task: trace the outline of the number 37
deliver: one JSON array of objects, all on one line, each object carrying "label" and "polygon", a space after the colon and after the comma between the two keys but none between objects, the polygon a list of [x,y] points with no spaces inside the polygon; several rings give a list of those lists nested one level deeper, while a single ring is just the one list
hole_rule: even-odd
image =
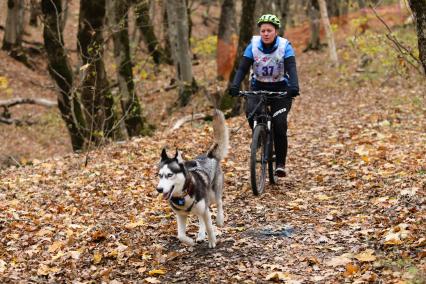
[{"label": "number 37", "polygon": [[274,68],[274,66],[265,66],[263,67],[262,68],[262,75],[265,76],[272,76]]}]

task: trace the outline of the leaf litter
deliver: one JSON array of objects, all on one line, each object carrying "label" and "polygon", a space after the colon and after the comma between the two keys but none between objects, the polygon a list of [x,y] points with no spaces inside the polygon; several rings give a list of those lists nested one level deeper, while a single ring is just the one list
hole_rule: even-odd
[{"label": "leaf litter", "polygon": [[[290,113],[288,170],[289,176],[279,181],[277,185],[268,185],[261,197],[254,197],[249,186],[248,160],[250,133],[248,126],[231,135],[230,156],[224,161],[225,181],[225,227],[217,228],[218,246],[211,251],[205,242],[192,247],[183,246],[176,238],[176,222],[173,212],[155,192],[157,164],[162,146],[178,147],[187,158],[195,157],[210,146],[211,128],[209,124],[186,125],[172,135],[157,133],[152,137],[137,138],[123,144],[115,144],[90,152],[90,161],[85,168],[85,155],[72,154],[37,162],[32,166],[2,171],[0,176],[0,279],[2,283],[12,283],[24,280],[36,283],[87,282],[134,283],[237,282],[252,283],[277,282],[296,283],[352,281],[356,283],[379,281],[390,283],[401,281],[425,281],[425,192],[426,152],[424,86],[411,87],[424,104],[414,104],[405,90],[407,84],[415,85],[412,81],[396,82],[396,87],[376,86],[360,86],[356,91],[344,80],[334,82],[329,79],[340,77],[330,68],[318,75],[305,66],[313,66],[320,55],[304,56],[301,67],[302,95],[296,100]],[[236,128],[246,120],[242,116],[228,120],[230,129]],[[189,235],[195,238],[197,227],[193,217],[188,225]]]}]

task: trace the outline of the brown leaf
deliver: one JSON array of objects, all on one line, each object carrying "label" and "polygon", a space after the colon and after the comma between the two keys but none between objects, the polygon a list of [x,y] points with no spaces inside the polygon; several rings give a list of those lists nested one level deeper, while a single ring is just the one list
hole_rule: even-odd
[{"label": "brown leaf", "polygon": [[370,249],[368,249],[364,251],[356,255],[355,254],[355,258],[362,262],[371,262],[376,260],[376,256],[374,256],[374,250]]},{"label": "brown leaf", "polygon": [[145,282],[150,283],[161,283],[161,281],[154,277],[148,277],[144,279]]},{"label": "brown leaf", "polygon": [[100,242],[106,239],[107,235],[104,231],[98,230],[94,232],[93,232],[91,236],[92,241],[95,242]]},{"label": "brown leaf", "polygon": [[360,269],[358,265],[350,263],[349,262],[346,266],[346,269],[344,273],[343,272],[344,277],[349,277],[357,273]]},{"label": "brown leaf", "polygon": [[166,271],[162,269],[153,269],[155,270],[150,270],[148,273],[150,276],[163,275],[167,272]]}]

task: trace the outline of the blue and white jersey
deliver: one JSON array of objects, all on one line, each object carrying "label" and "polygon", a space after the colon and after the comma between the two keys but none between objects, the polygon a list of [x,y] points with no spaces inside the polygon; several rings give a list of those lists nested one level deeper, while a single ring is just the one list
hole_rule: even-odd
[{"label": "blue and white jersey", "polygon": [[277,37],[274,46],[266,50],[262,44],[260,36],[253,36],[251,43],[247,47],[243,55],[254,60],[252,67],[252,79],[262,82],[278,82],[287,81],[286,74],[284,68],[284,59],[295,55],[292,47],[288,40],[281,37]]}]

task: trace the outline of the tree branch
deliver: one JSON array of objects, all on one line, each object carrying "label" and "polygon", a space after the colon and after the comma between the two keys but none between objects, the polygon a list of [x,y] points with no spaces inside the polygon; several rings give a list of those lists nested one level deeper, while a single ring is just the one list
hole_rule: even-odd
[{"label": "tree branch", "polygon": [[420,68],[421,64],[421,63],[420,59],[415,56],[412,52],[412,51],[407,48],[401,43],[398,40],[393,34],[392,31],[385,21],[380,17],[374,7],[370,4],[370,8],[374,13],[377,18],[381,21],[388,31],[386,35],[387,38],[392,42],[393,42],[396,48],[402,55],[406,55],[407,54],[418,64],[417,66],[412,62],[408,60],[404,57],[405,61],[411,65],[418,71],[422,73]]},{"label": "tree branch", "polygon": [[0,100],[0,106],[5,107],[11,107],[20,104],[34,104],[43,106],[48,107],[52,107],[57,106],[57,102],[53,101],[43,98],[13,98],[15,99],[4,100]]},{"label": "tree branch", "polygon": [[195,120],[204,119],[208,117],[208,114],[198,113],[197,114],[193,114],[185,116],[179,119],[174,125],[170,130],[169,128],[169,133],[171,133],[176,130],[178,129],[184,124],[188,122],[191,122]]},{"label": "tree branch", "polygon": [[10,125],[14,124],[20,126],[25,124],[28,125],[32,125],[36,123],[28,120],[26,120],[24,121],[16,119],[11,118],[7,118],[5,117],[0,115],[0,123],[4,123]]}]

